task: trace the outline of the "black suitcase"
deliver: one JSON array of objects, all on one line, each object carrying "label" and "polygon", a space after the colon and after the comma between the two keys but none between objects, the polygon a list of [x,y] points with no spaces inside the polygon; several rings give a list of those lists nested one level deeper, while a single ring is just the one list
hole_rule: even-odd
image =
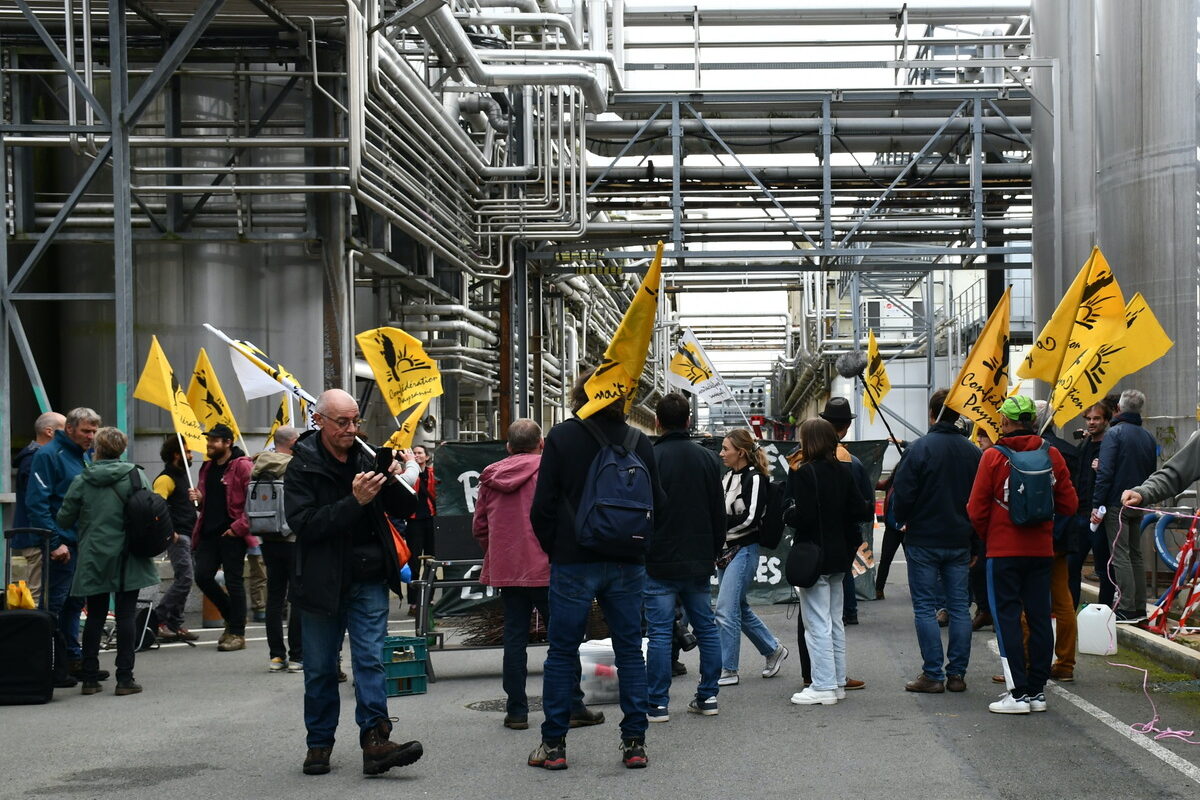
[{"label": "black suitcase", "polygon": [[[11,582],[11,549],[8,543],[14,535],[22,533],[36,533],[43,537],[43,588],[38,609],[6,609],[0,612],[0,653],[5,654],[0,660],[0,705],[40,704],[49,702],[53,696],[56,653],[57,619],[46,609],[49,590],[47,576],[49,561],[49,540],[51,532],[43,529],[19,528],[5,531],[4,587]],[[58,657],[62,657],[60,647]]]}]

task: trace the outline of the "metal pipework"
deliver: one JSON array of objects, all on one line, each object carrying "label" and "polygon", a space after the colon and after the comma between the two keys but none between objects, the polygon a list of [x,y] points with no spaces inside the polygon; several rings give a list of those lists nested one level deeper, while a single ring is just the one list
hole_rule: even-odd
[{"label": "metal pipework", "polygon": [[434,304],[404,304],[393,310],[393,313],[399,313],[405,315],[412,314],[430,316],[434,315],[443,316],[455,316],[470,320],[481,327],[496,332],[499,328],[498,322],[482,314],[471,309],[466,305]]}]

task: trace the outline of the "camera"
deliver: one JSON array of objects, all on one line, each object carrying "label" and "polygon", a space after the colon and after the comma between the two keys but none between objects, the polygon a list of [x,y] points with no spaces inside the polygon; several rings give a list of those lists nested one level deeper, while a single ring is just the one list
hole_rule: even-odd
[{"label": "camera", "polygon": [[1072,432],[1072,438],[1076,440],[1081,440],[1085,438],[1086,434],[1085,429],[1077,429]]}]

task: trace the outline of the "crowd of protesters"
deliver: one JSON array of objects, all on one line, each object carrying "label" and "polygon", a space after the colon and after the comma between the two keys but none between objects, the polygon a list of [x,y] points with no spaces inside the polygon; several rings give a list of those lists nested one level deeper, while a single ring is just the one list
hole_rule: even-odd
[{"label": "crowd of protesters", "polygon": [[[574,416],[544,433],[534,420],[516,420],[506,432],[508,457],[483,470],[472,528],[484,554],[481,582],[500,589],[504,615],[503,687],[507,697],[505,728],[528,728],[527,651],[533,612],[548,620],[541,737],[527,764],[565,770],[567,730],[605,720],[582,703],[579,650],[595,600],[609,629],[619,683],[621,758],[627,768],[646,767],[648,724],[669,722],[671,679],[687,672],[678,659],[680,647],[699,647],[699,676],[687,713],[716,717],[720,689],[743,681],[739,657],[743,632],[763,657],[761,677],[779,676],[790,651],[746,601],[762,547],[775,548],[781,523],[792,533],[787,577],[795,575],[800,607],[797,644],[802,682],[789,700],[795,705],[835,705],[865,682],[848,677],[846,626],[858,622],[850,569],[874,519],[876,491],[883,492],[884,538],[874,596],[882,601],[892,559],[903,546],[921,666],[907,692],[965,692],[973,629],[995,626],[1006,691],[989,709],[1006,715],[1046,711],[1045,682],[1074,680],[1075,626],[1085,556],[1092,552],[1103,602],[1126,624],[1145,619],[1146,591],[1139,539],[1141,506],[1178,492],[1200,472],[1195,439],[1157,473],[1155,441],[1142,426],[1143,394],[1132,389],[1083,410],[1085,428],[1076,445],[1057,436],[1046,409],[1019,395],[1003,401],[999,440],[966,429],[941,390],[928,401],[928,433],[909,444],[891,476],[872,488],[862,464],[841,444],[854,417],[845,398],[832,398],[821,414],[800,424],[786,480],[773,482],[765,450],[748,429],[727,432],[718,457],[689,435],[691,403],[671,393],[657,403],[655,441],[627,423],[620,399],[584,420]],[[98,650],[110,606],[116,613],[115,695],[142,692],[133,675],[139,590],[160,584],[157,565],[124,550],[123,505],[140,480],[167,501],[174,533],[165,555],[172,575],[151,620],[160,641],[195,642],[199,637],[184,624],[184,605],[194,582],[225,621],[218,651],[245,650],[247,552],[260,552],[266,575],[265,612],[269,672],[304,672],[305,774],[328,773],[338,717],[341,644],[349,633],[363,771],[371,775],[418,760],[420,742],[393,743],[380,655],[391,593],[406,593],[412,614],[420,599],[400,584],[405,567],[431,548],[437,492],[427,450],[401,451],[386,465],[361,446],[357,401],[341,390],[329,390],[315,403],[313,430],[277,429],[270,449],[248,457],[223,423],[207,430],[207,457],[191,485],[191,455],[175,435],[163,440],[160,473],[152,480],[124,459],[127,437],[87,407],[37,418],[34,441],[17,455],[16,526],[49,530],[48,548],[33,532],[13,538],[13,553],[24,557],[34,598],[45,593],[68,654],[55,684],[95,695],[110,674],[99,668]],[[644,472],[652,534],[634,551],[604,549],[580,542],[578,508],[591,502],[594,462],[609,448]],[[1043,453],[1049,464],[1052,513],[1030,519],[1017,503],[1015,462]],[[247,500],[277,492],[282,499],[276,523],[251,520]],[[572,390],[573,411],[586,405],[585,372]]]}]

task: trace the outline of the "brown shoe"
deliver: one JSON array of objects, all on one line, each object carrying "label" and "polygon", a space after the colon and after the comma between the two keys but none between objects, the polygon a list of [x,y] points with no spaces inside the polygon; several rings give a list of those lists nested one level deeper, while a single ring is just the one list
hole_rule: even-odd
[{"label": "brown shoe", "polygon": [[985,627],[993,626],[993,619],[991,613],[981,611],[976,613],[972,621],[972,631],[978,631]]},{"label": "brown shoe", "polygon": [[992,675],[992,682],[999,684],[1005,684],[1006,680],[1004,675]]},{"label": "brown shoe", "polygon": [[1073,668],[1061,667],[1052,667],[1050,676],[1054,680],[1060,682],[1074,682]]},{"label": "brown shoe", "polygon": [[330,772],[330,758],[332,747],[308,748],[308,750],[303,765],[303,773],[309,775],[315,775],[326,774]]},{"label": "brown shoe", "polygon": [[942,693],[946,690],[943,682],[934,680],[922,673],[915,679],[909,682],[905,686],[905,690],[910,692],[923,693]]},{"label": "brown shoe", "polygon": [[375,726],[369,729],[360,736],[363,755],[363,773],[367,775],[378,775],[394,767],[410,765],[420,759],[423,754],[423,746],[415,741],[399,744],[389,741],[390,725],[387,720],[380,720]]},{"label": "brown shoe", "polygon": [[947,678],[945,687],[947,691],[954,692],[963,692],[967,689],[963,676],[959,675],[947,675]]},{"label": "brown shoe", "polygon": [[856,690],[865,689],[865,681],[848,678],[844,687],[845,690]]},{"label": "brown shoe", "polygon": [[243,636],[235,634],[230,634],[223,642],[218,644],[217,651],[226,652],[236,651],[245,649],[245,640]]},{"label": "brown shoe", "polygon": [[181,626],[173,632],[177,635],[177,639],[183,641],[195,641],[199,640],[199,635],[190,631],[187,627]]}]

